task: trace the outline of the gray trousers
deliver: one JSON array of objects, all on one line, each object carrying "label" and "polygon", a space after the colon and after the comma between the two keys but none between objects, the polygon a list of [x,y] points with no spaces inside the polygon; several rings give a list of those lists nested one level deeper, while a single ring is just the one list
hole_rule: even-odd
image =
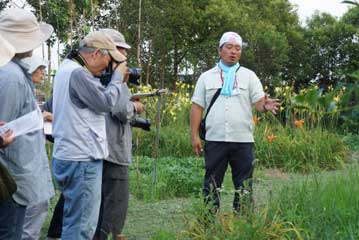
[{"label": "gray trousers", "polygon": [[107,161],[103,161],[102,193],[99,221],[94,239],[107,239],[108,235],[112,235],[112,238],[115,240],[117,235],[121,234],[125,221],[127,214],[129,195],[129,175],[128,166],[124,166],[116,164]]},{"label": "gray trousers", "polygon": [[49,205],[48,201],[45,201],[35,205],[29,205],[26,207],[24,223],[23,225],[22,240],[37,240],[40,238],[40,234],[42,226],[46,218],[48,210],[48,205]]}]

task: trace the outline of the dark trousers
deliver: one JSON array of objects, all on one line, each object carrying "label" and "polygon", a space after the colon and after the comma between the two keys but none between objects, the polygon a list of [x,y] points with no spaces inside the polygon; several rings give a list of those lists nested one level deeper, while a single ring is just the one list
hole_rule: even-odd
[{"label": "dark trousers", "polygon": [[63,221],[63,214],[64,204],[65,200],[63,195],[61,194],[55,207],[51,221],[49,227],[47,236],[53,238],[61,238],[62,229]]},{"label": "dark trousers", "polygon": [[0,239],[13,240],[21,240],[21,237],[23,229],[23,225],[25,216],[26,206],[23,206],[18,204],[11,199],[7,201],[2,203],[0,207]]},{"label": "dark trousers", "polygon": [[103,177],[102,184],[102,199],[101,203],[99,220],[97,228],[94,239],[105,240],[107,239],[108,235],[112,235],[112,239],[116,239],[117,235],[121,234],[125,221],[127,214],[129,195],[129,177],[128,166],[117,165],[110,162],[104,161]]},{"label": "dark trousers", "polygon": [[233,210],[238,211],[240,207],[240,195],[246,193],[251,194],[252,190],[252,178],[254,167],[254,154],[253,143],[218,142],[210,141],[206,141],[205,146],[205,173],[203,191],[206,205],[211,201],[216,211],[220,206],[220,191],[228,164],[231,166],[232,174],[232,180],[235,190],[235,194],[233,202]]}]

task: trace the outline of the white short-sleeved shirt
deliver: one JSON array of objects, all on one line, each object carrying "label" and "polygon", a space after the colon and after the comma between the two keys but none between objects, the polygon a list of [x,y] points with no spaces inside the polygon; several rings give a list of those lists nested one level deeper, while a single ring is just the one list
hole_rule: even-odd
[{"label": "white short-sleeved shirt", "polygon": [[[236,74],[236,83],[231,96],[227,96],[219,95],[212,107],[206,119],[206,140],[211,141],[238,142],[254,142],[253,132],[254,128],[252,112],[252,105],[265,96],[261,82],[253,71],[241,66]],[[197,82],[194,93],[192,98],[192,102],[207,110],[208,107],[217,89],[222,87],[222,81],[220,76],[221,71],[217,66],[201,74]]]}]

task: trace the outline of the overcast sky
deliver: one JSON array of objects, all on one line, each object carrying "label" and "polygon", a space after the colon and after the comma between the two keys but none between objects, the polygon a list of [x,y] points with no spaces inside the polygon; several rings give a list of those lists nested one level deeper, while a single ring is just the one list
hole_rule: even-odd
[{"label": "overcast sky", "polygon": [[344,4],[343,5],[342,0],[289,0],[290,3],[297,5],[298,9],[298,14],[303,25],[308,17],[309,18],[317,9],[320,12],[325,12],[337,17],[341,17],[347,10],[349,6],[348,4]]}]

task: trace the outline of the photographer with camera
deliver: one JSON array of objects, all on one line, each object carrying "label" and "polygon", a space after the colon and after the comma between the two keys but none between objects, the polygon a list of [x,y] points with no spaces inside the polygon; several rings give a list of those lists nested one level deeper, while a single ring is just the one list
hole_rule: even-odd
[{"label": "photographer with camera", "polygon": [[[119,104],[117,109],[106,115],[106,130],[109,153],[108,157],[104,158],[103,164],[101,206],[99,219],[96,233],[93,239],[107,239],[108,234],[112,234],[114,238],[120,234],[124,225],[127,213],[129,194],[129,175],[128,170],[132,157],[132,135],[131,126],[135,127],[139,127],[145,130],[149,130],[150,124],[148,119],[136,118],[136,115],[142,113],[144,109],[144,105],[136,100],[132,100],[130,91],[127,85],[127,81],[131,81],[132,84],[138,85],[138,81],[140,74],[136,68],[128,69],[121,83],[120,90],[121,94],[118,100]],[[54,211],[48,231],[48,239],[57,239],[61,237],[64,207],[64,196],[61,194]],[[122,55],[127,56],[127,50],[131,48],[126,42],[122,34],[115,30],[111,29],[100,29],[101,32],[111,37],[114,41],[117,49]],[[107,68],[101,76],[100,81],[103,86],[107,86],[111,82],[112,70]],[[52,112],[52,98],[45,105],[46,111]],[[76,57],[72,51],[67,57]]]},{"label": "photographer with camera", "polygon": [[[121,234],[125,221],[128,207],[129,191],[129,167],[132,157],[132,132],[130,122],[134,119],[136,115],[142,113],[144,109],[144,105],[138,101],[130,101],[131,94],[127,84],[128,79],[132,77],[134,73],[128,71],[124,79],[124,84],[121,85],[120,105],[117,111],[113,111],[106,115],[106,128],[109,150],[109,156],[104,159],[103,165],[102,188],[102,195],[99,221],[94,239],[107,239],[108,235],[112,235],[114,239]],[[127,52],[131,47],[126,43],[123,35],[118,31],[111,29],[100,29],[100,31],[110,36],[114,41],[118,51],[127,57]],[[137,72],[133,78],[139,77]]]},{"label": "photographer with camera", "polygon": [[[58,184],[64,199],[63,222],[61,239],[92,239],[97,226],[101,199],[101,184],[103,165],[103,159],[108,156],[108,148],[105,123],[105,114],[113,111],[117,111],[122,93],[123,77],[127,73],[126,58],[117,49],[111,37],[102,32],[97,31],[88,34],[80,43],[79,49],[70,53],[60,66],[55,76],[53,95],[53,136],[55,140],[53,154],[53,176]],[[106,87],[102,86],[100,79],[104,70],[108,68],[112,69],[111,80]]]}]

